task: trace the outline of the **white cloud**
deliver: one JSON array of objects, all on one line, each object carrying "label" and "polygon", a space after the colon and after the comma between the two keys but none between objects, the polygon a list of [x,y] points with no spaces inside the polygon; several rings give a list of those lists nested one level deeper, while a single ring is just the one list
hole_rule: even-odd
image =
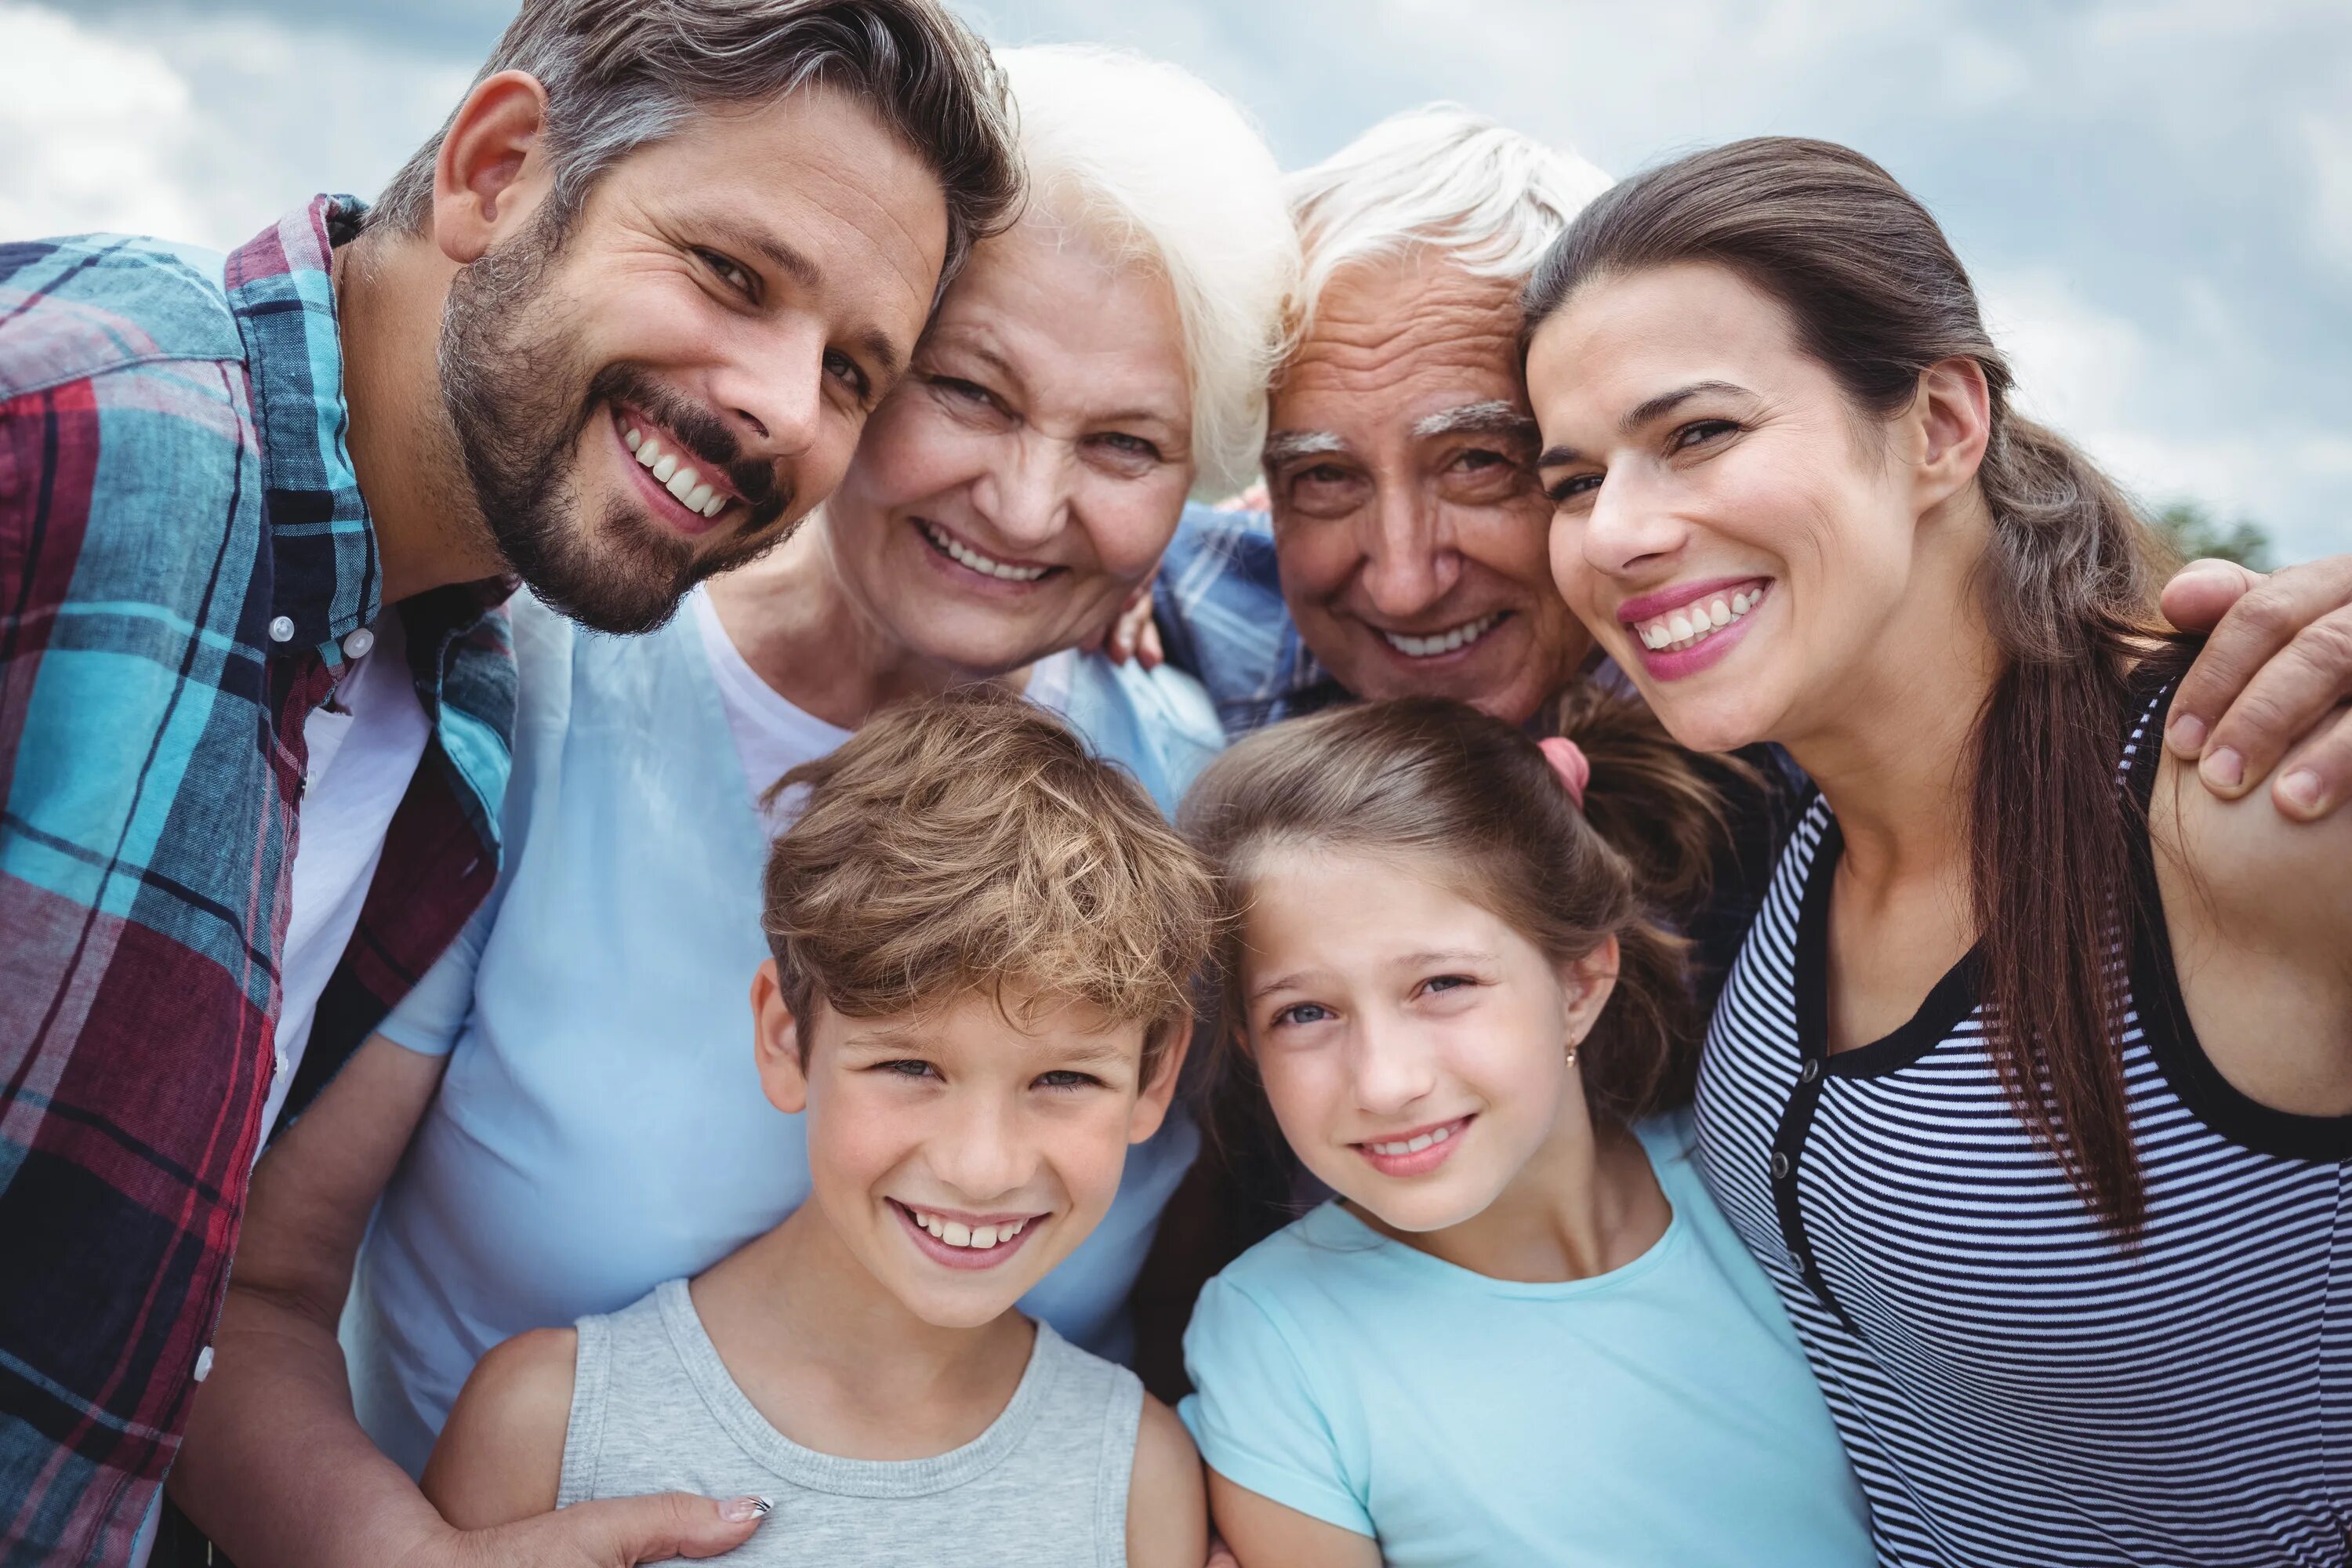
[{"label": "white cloud", "polygon": [[167,151],[190,137],[195,120],[188,81],[158,51],[90,32],[63,15],[35,7],[0,4],[0,34],[10,41],[0,56],[0,144],[9,148],[7,176],[0,184],[0,237],[106,230],[188,235],[197,228],[196,209]]},{"label": "white cloud", "polygon": [[44,7],[0,1],[0,32],[10,43],[0,61],[0,144],[11,150],[7,174],[0,178],[0,235],[16,237],[105,229],[153,234],[224,248],[240,243],[286,210],[322,189],[372,194],[458,100],[471,68],[415,57],[340,34],[298,31],[259,19],[147,16],[100,26]]}]

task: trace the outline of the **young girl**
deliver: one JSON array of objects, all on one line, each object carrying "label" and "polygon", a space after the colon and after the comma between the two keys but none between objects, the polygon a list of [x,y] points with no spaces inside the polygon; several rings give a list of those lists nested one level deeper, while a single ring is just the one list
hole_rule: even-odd
[{"label": "young girl", "polygon": [[1181,1425],[1128,1371],[1075,1347],[1015,1306],[1097,1229],[1118,1192],[1129,1148],[1150,1138],[1166,1116],[1191,1024],[1186,987],[1208,949],[1212,898],[1206,872],[1130,774],[1096,757],[1057,720],[1008,692],[973,688],[878,716],[834,752],[784,774],[809,795],[767,865],[764,925],[773,952],[751,987],[756,1036],[741,1086],[803,1122],[811,1196],[778,1226],[693,1279],[666,1282],[633,1307],[506,1341],[469,1377],[425,1471],[423,1490],[454,1526],[478,1530],[593,1500],[677,1490],[734,1500],[723,1516],[745,1527],[773,1512],[729,1560],[746,1564],[1200,1568],[1207,1545],[1200,1468]]},{"label": "young girl", "polygon": [[1184,824],[1218,869],[1232,928],[1225,973],[1228,1037],[1244,1047],[1284,1134],[1305,1165],[1340,1195],[1241,1257],[1205,1289],[1185,1342],[1195,1393],[1181,1410],[1208,1465],[1214,1522],[1245,1568],[1370,1568],[1443,1563],[1859,1566],[1872,1561],[1864,1508],[1822,1400],[1771,1289],[1700,1185],[1686,1118],[1657,1111],[1687,1097],[1696,1043],[1678,942],[1647,918],[1633,862],[1608,840],[1642,845],[1646,883],[1706,853],[1706,795],[1655,725],[1624,710],[1588,710],[1570,741],[1542,742],[1458,703],[1410,700],[1350,708],[1259,732],[1212,764],[1185,803]]}]

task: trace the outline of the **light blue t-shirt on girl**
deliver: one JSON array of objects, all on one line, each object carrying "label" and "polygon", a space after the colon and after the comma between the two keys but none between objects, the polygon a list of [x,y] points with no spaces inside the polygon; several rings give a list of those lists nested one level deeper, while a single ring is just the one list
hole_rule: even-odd
[{"label": "light blue t-shirt on girl", "polygon": [[[360,1421],[385,1453],[416,1474],[475,1362],[511,1334],[623,1309],[667,1279],[697,1274],[782,1219],[809,1192],[802,1122],[767,1102],[754,1068],[748,989],[766,950],[759,890],[771,830],[756,802],[784,757],[819,755],[846,737],[768,689],[735,652],[699,592],[666,628],[638,638],[594,635],[522,597],[512,614],[520,677],[514,771],[504,805],[506,858],[491,900],[381,1030],[397,1045],[450,1058],[442,1086],[383,1197],[360,1259],[341,1331]],[[1056,659],[1049,699],[1093,750],[1133,771],[1166,811],[1223,741],[1207,698],[1189,678],[1085,656]],[[1164,1205],[1199,1146],[1190,1121],[1173,1115],[1157,1136],[1130,1151],[1118,1195],[1099,1227],[1021,1303],[1080,1347],[1118,1360],[1128,1352],[1124,1307]],[[750,778],[745,723],[772,742]]]},{"label": "light blue t-shirt on girl", "polygon": [[1516,1283],[1482,1277],[1382,1236],[1333,1201],[1246,1252],[1205,1287],[1184,1340],[1188,1370],[1197,1390],[1180,1408],[1207,1465],[1235,1484],[1339,1528],[1376,1538],[1391,1568],[1462,1563],[1695,1568],[1864,1568],[1874,1562],[1864,1501],[1817,1386],[1779,1300],[1701,1184],[1686,1115],[1645,1123],[1638,1132],[1674,1213],[1664,1236],[1638,1259],[1600,1277],[1562,1283]]}]

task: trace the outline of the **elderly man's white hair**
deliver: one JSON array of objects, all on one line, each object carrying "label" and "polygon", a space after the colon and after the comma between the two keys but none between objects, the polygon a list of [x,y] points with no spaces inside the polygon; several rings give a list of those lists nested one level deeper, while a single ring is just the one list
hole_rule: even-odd
[{"label": "elderly man's white hair", "polygon": [[1455,104],[1438,103],[1394,114],[1374,125],[1332,158],[1288,177],[1286,190],[1305,251],[1301,321],[1309,322],[1321,294],[1336,274],[1355,264],[1429,248],[1475,275],[1524,280],[1544,252],[1584,205],[1612,184],[1608,175],[1578,155],[1551,149]]},{"label": "elderly man's white hair", "polygon": [[1285,352],[1300,268],[1297,237],[1284,199],[1279,165],[1240,107],[1187,71],[1129,52],[1088,46],[1037,46],[998,52],[1017,117],[1017,141],[1030,184],[1033,216],[1065,225],[1119,256],[1157,266],[1171,284],[1180,318],[1191,388],[1195,494],[1227,495],[1255,475],[1265,431],[1268,384]]}]

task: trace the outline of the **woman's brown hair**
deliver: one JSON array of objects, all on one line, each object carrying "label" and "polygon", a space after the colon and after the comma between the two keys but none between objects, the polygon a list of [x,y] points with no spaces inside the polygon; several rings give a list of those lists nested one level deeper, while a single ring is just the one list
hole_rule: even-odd
[{"label": "woman's brown hair", "polygon": [[1586,1092],[1596,1112],[1626,1121],[1688,1100],[1695,1077],[1700,1023],[1687,981],[1685,942],[1662,921],[1649,895],[1653,883],[1687,889],[1703,883],[1724,829],[1720,807],[1683,752],[1643,709],[1588,691],[1563,712],[1563,731],[1585,749],[1592,768],[1580,810],[1535,742],[1519,730],[1461,703],[1427,697],[1352,705],[1265,729],[1234,744],[1206,769],[1184,800],[1179,823],[1214,868],[1224,915],[1220,958],[1223,1047],[1242,1039],[1240,931],[1257,863],[1265,851],[1307,847],[1409,864],[1444,880],[1560,963],[1583,958],[1613,935],[1621,947],[1618,984],[1578,1057]]},{"label": "woman's brown hair", "polygon": [[2115,774],[2125,740],[2131,667],[2157,636],[2153,538],[2121,492],[2067,441],[2011,411],[2011,372],[1988,334],[1968,275],[1934,218],[1878,164],[1842,145],[1765,137],[1692,154],[1622,184],[1587,207],[1540,263],[1525,293],[1528,337],[1589,281],[1690,261],[1724,267],[1785,309],[1802,349],[1831,372],[1855,409],[1883,421],[1911,406],[1927,369],[1948,359],[1973,359],[1990,389],[1990,437],[1976,479],[1994,524],[1975,586],[2004,665],[1975,725],[1968,811],[1983,1006],[1994,1060],[2009,1097],[2100,1218],[2123,1236],[2137,1233],[2147,1207],[2116,1042],[2124,1002],[2110,954],[2132,951],[2137,915],[2127,871],[2134,815]]}]

